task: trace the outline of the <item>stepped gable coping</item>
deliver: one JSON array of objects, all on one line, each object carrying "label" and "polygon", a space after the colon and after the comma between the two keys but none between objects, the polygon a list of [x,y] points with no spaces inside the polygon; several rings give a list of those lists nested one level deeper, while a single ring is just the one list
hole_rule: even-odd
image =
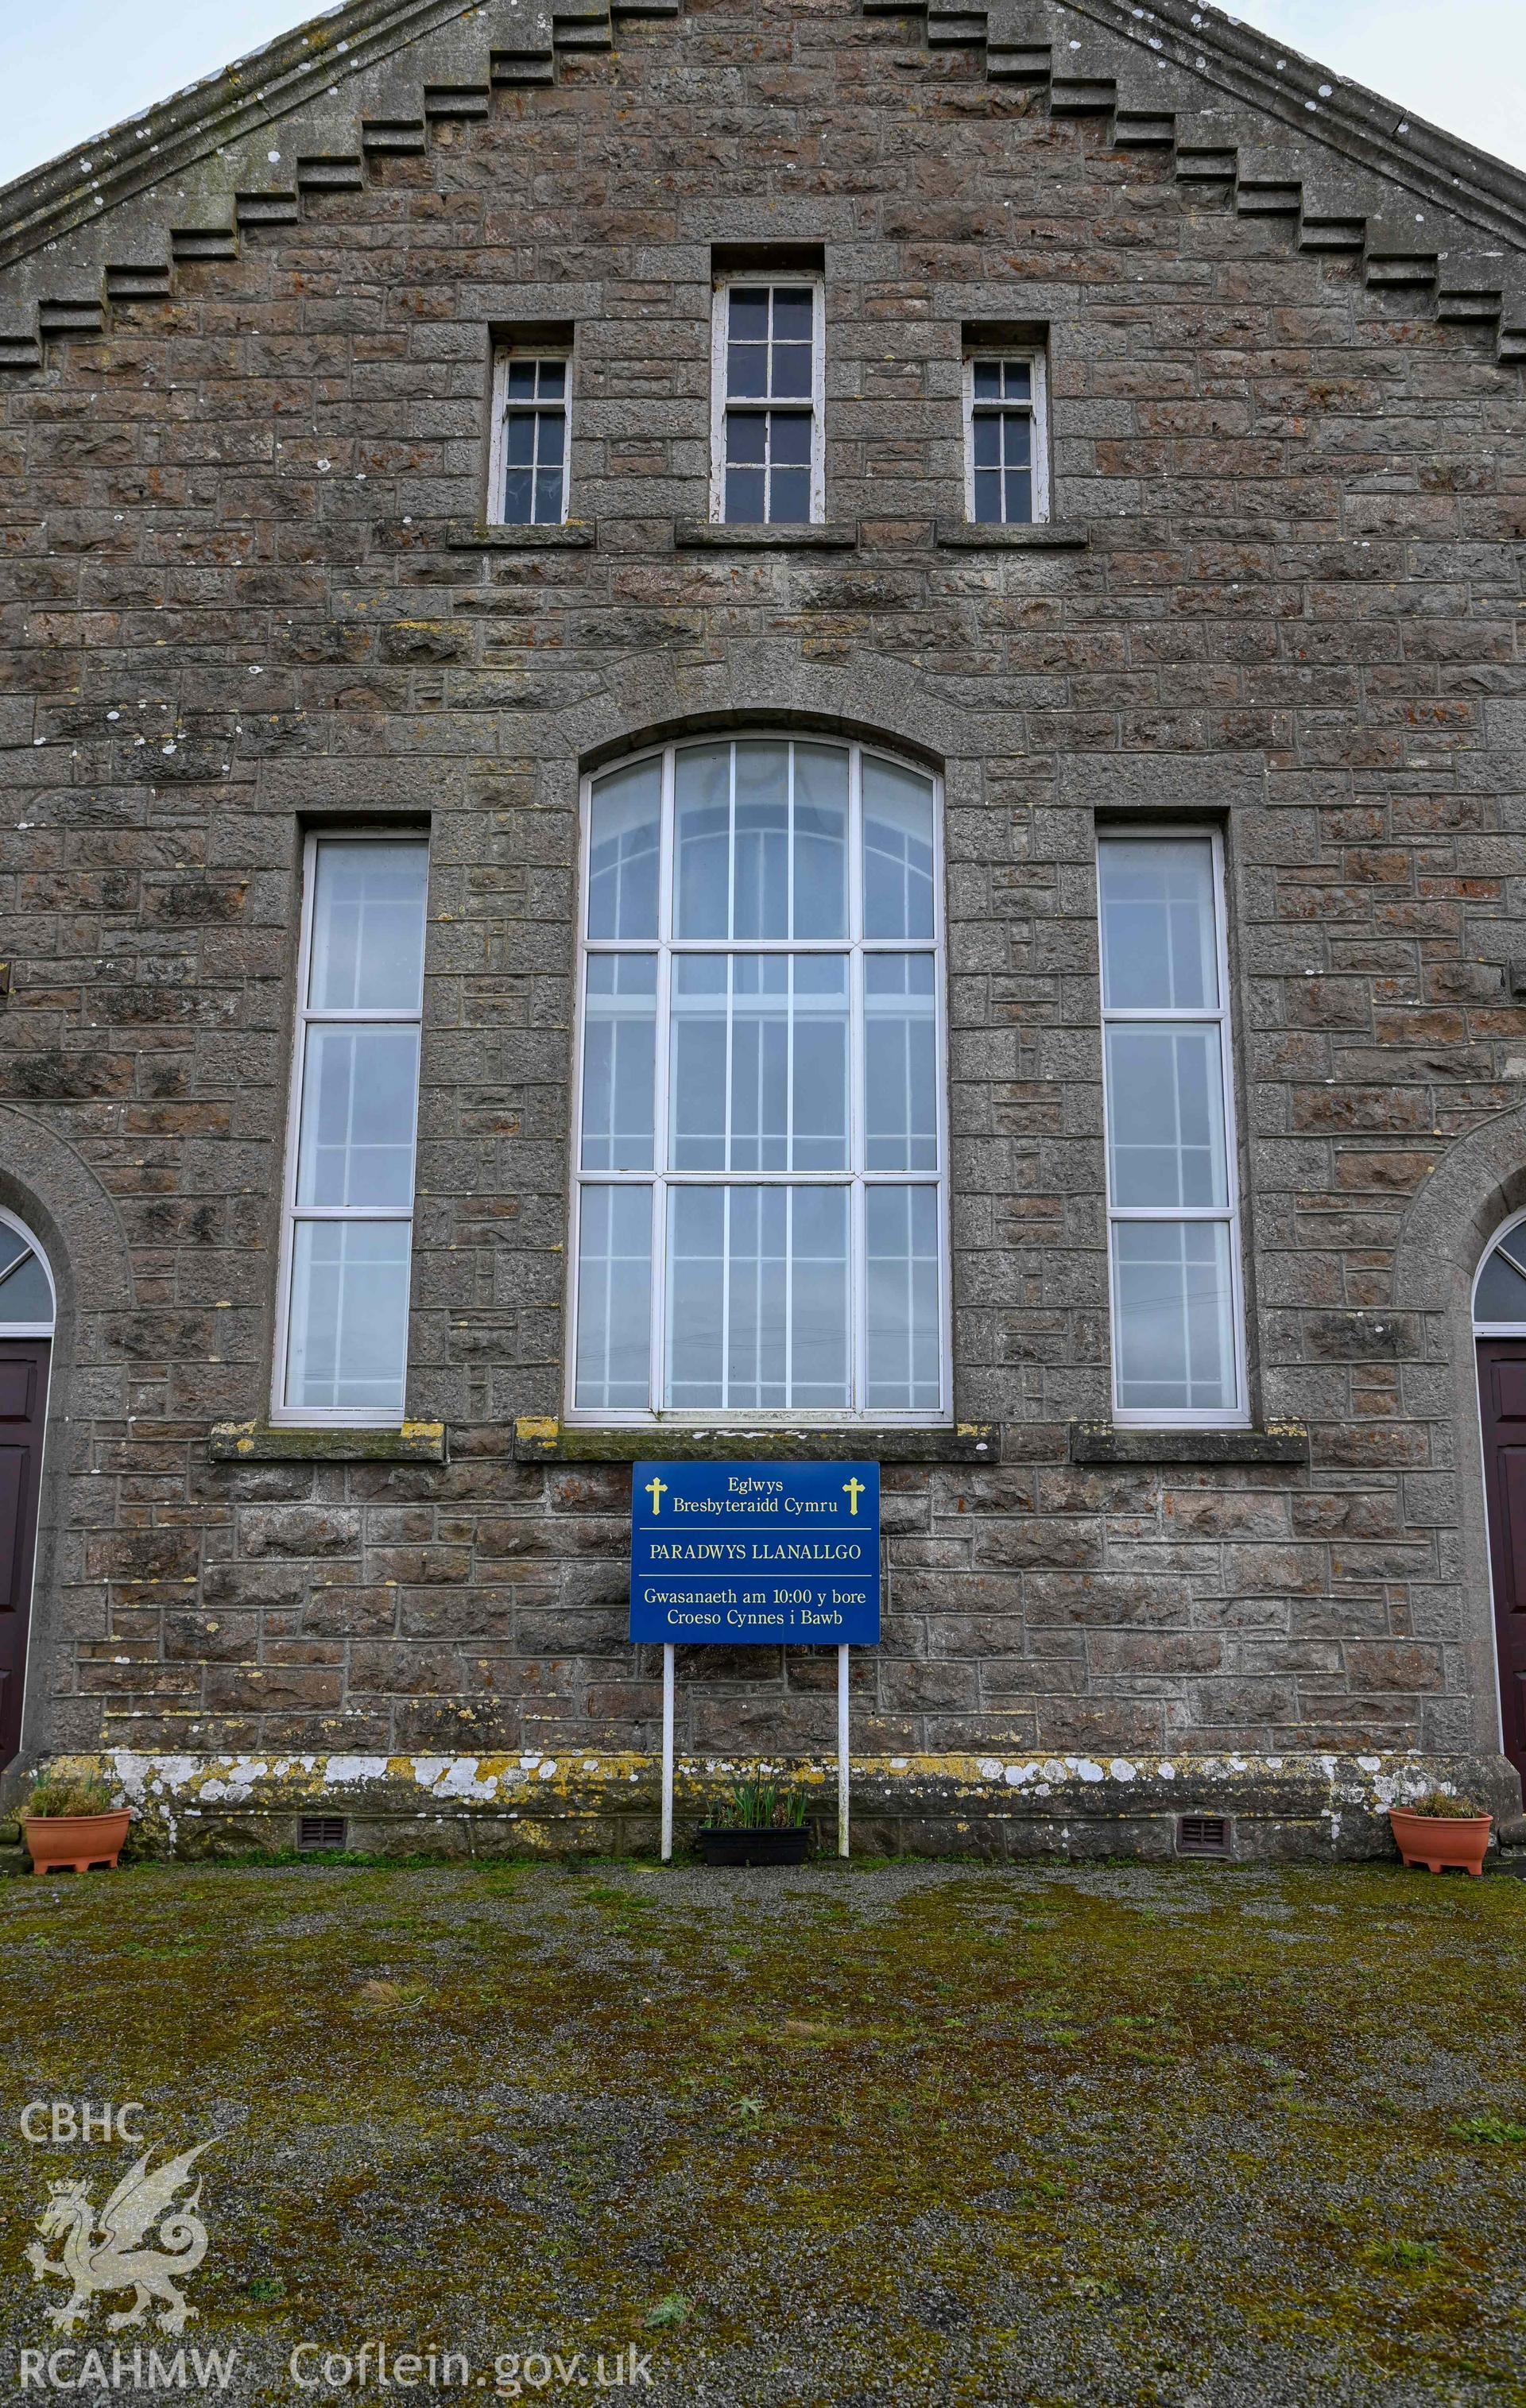
[{"label": "stepped gable coping", "polygon": [[[346,3],[0,190],[0,369],[36,369],[50,342],[101,335],[112,305],[172,295],[178,264],[236,257],[247,234],[299,220],[308,194],[363,187],[373,157],[426,150],[431,122],[485,116],[494,88],[553,81],[558,54],[611,48],[618,18],[677,15],[682,0],[363,0]],[[928,47],[982,49],[987,77],[1037,90],[1054,116],[1106,119],[1112,144],[1172,152],[1177,179],[1230,197],[1239,213],[1287,218],[1300,250],[1358,256],[1369,286],[1408,293],[1443,320],[1494,327],[1502,363],[1526,358],[1526,175],[1213,8],[1185,0],[859,0],[864,14],[922,21]],[[229,185],[248,173],[247,145],[261,128],[307,110],[320,120],[321,150],[296,159],[281,184],[210,196],[226,222],[207,222],[204,193],[186,225],[174,225],[169,180],[232,149]],[[343,83],[438,36],[453,44],[450,79],[429,83],[422,63],[417,96],[385,92],[386,115],[355,114],[337,149],[334,125]],[[37,256],[139,199],[165,212],[152,257],[62,265],[52,294]],[[1202,108],[1165,107],[1148,88],[1152,67],[1204,86]],[[1261,122],[1269,141],[1252,147],[1221,106],[1226,99]],[[1352,176],[1388,187],[1377,207],[1350,188]],[[1119,78],[1121,42],[1138,63],[1139,76]],[[146,248],[142,210],[134,210],[133,246]],[[20,270],[7,312],[5,269]]]}]

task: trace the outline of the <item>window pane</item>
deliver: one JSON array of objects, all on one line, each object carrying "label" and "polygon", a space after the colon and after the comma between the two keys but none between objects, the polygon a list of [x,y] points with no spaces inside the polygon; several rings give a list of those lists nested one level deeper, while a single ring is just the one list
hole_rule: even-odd
[{"label": "window pane", "polygon": [[866,752],[863,765],[864,931],[869,938],[930,939],[934,931],[932,867],[932,784],[927,777]]},{"label": "window pane", "polygon": [[938,1139],[934,961],[930,954],[869,955],[865,959],[865,1047],[866,1167],[871,1170],[937,1170]]},{"label": "window pane", "polygon": [[784,399],[811,398],[813,377],[812,347],[808,340],[804,342],[776,342],[772,353],[771,393],[774,397]]},{"label": "window pane", "polygon": [[592,789],[588,912],[588,936],[600,939],[655,939],[657,933],[657,882],[661,780],[661,760],[654,757],[597,781]]},{"label": "window pane", "polygon": [[768,338],[770,293],[768,288],[732,287],[729,296],[729,338],[732,343],[766,343]]},{"label": "window pane", "polygon": [[1010,360],[1004,363],[1003,384],[1005,397],[1013,399],[1028,399],[1031,393],[1031,362]]},{"label": "window pane", "polygon": [[1031,455],[1031,423],[1025,413],[1005,412],[1001,415],[1003,461],[1008,468],[1029,466]]},{"label": "window pane", "polygon": [[532,411],[517,411],[509,416],[505,430],[505,457],[510,468],[531,466],[535,458],[537,418]]},{"label": "window pane", "polygon": [[734,337],[727,346],[727,394],[734,398],[760,398],[766,394],[768,388],[768,350],[766,344],[737,341]]},{"label": "window pane", "polygon": [[1218,1004],[1212,844],[1207,838],[1106,838],[1099,844],[1103,999],[1109,1009],[1216,1009]]},{"label": "window pane", "polygon": [[865,1409],[903,1412],[937,1410],[941,1403],[941,1290],[937,1191],[930,1186],[871,1187],[866,1190],[867,1384]]},{"label": "window pane", "polygon": [[421,1008],[427,847],[420,841],[323,841],[316,850],[309,1004],[325,1010]]},{"label": "window pane", "polygon": [[503,517],[506,525],[533,523],[534,497],[534,480],[532,471],[528,467],[509,469],[506,475]]},{"label": "window pane", "polygon": [[773,338],[776,345],[810,343],[813,333],[813,289],[809,287],[783,287],[775,289],[773,295]]},{"label": "window pane", "polygon": [[1002,524],[1003,500],[1002,480],[999,471],[976,471],[973,480],[974,494],[974,520],[977,524]]},{"label": "window pane", "polygon": [[1107,1026],[1107,1109],[1111,1192],[1114,1207],[1225,1206],[1229,1200],[1219,1031],[1216,1025],[1157,1025],[1115,1022]]},{"label": "window pane", "polygon": [[848,752],[842,748],[799,743],[794,746],[794,935],[798,938],[844,937],[847,927],[846,905]]},{"label": "window pane", "polygon": [[995,360],[976,360],[972,365],[972,383],[973,394],[976,399],[995,399],[1001,397],[1001,364]]},{"label": "window pane", "polygon": [[579,1248],[578,1322],[574,1395],[580,1409],[645,1409],[650,1401],[651,1232],[652,1190],[643,1186],[589,1186],[582,1192]]},{"label": "window pane", "polygon": [[674,1189],[669,1197],[669,1405],[677,1410],[844,1410],[849,1400],[848,1340],[847,1189],[730,1186]]},{"label": "window pane", "polygon": [[582,1165],[584,1169],[638,1170],[654,1168],[654,1091],[657,958],[655,954],[600,954],[587,956],[582,1125]]},{"label": "window pane", "polygon": [[761,466],[767,456],[769,418],[767,412],[733,411],[727,416],[727,456],[729,464],[739,466]]},{"label": "window pane", "polygon": [[741,938],[782,938],[789,935],[789,750],[788,743],[744,741],[735,745],[735,813],[733,935]]},{"label": "window pane", "polygon": [[977,468],[994,468],[1000,465],[1001,419],[999,413],[982,413],[972,419],[972,437],[973,461]]},{"label": "window pane", "polygon": [[1005,523],[1013,524],[1027,524],[1032,522],[1031,479],[1029,470],[1008,471],[1004,480]]},{"label": "window pane", "polygon": [[380,1413],[401,1413],[404,1405],[410,1240],[410,1224],[402,1220],[384,1222],[301,1221],[295,1224],[287,1356],[287,1403],[295,1408],[372,1410]]},{"label": "window pane", "polygon": [[508,376],[508,396],[511,401],[532,400],[535,394],[537,363],[531,359],[511,360]]},{"label": "window pane", "polygon": [[675,933],[685,939],[727,936],[730,872],[730,745],[722,743],[679,749],[675,760],[676,863]]},{"label": "window pane", "polygon": [[672,964],[670,1014],[669,1161],[674,1168],[716,1170],[727,1168],[728,1025],[728,958],[723,955],[678,956]]},{"label": "window pane", "polygon": [[549,360],[539,363],[539,392],[542,397],[555,398],[565,396],[567,364],[566,360]]},{"label": "window pane", "polygon": [[1117,1400],[1121,1410],[1229,1412],[1237,1405],[1229,1228],[1225,1223],[1133,1223],[1114,1225],[1115,1343]]},{"label": "window pane", "polygon": [[807,524],[810,520],[810,492],[808,473],[804,470],[782,469],[772,472],[770,488],[769,523],[776,524]]},{"label": "window pane", "polygon": [[803,412],[775,412],[769,413],[770,456],[774,466],[810,466],[813,423],[811,417]]},{"label": "window pane", "polygon": [[0,1326],[22,1324],[51,1326],[54,1315],[53,1301],[45,1268],[28,1242],[7,1225],[0,1224]]},{"label": "window pane", "polygon": [[673,964],[669,1117],[671,1167],[679,1170],[828,1170],[847,1168],[848,1059],[848,986],[846,960],[841,956],[679,955]]},{"label": "window pane", "polygon": [[[1526,1322],[1526,1278],[1507,1259],[1504,1248],[1497,1248],[1484,1268],[1476,1291],[1475,1318],[1481,1322]],[[10,1283],[0,1287],[0,1316],[13,1310],[9,1303]]]},{"label": "window pane", "polygon": [[728,467],[726,475],[725,496],[725,520],[728,524],[764,524],[767,520],[766,493],[766,474],[762,468],[741,468]]},{"label": "window pane", "polygon": [[296,1187],[298,1205],[382,1207],[411,1204],[420,1036],[417,1026],[343,1026],[309,1024],[304,1068]]},{"label": "window pane", "polygon": [[560,524],[563,517],[563,471],[558,466],[539,471],[536,478],[535,523],[542,524]]}]

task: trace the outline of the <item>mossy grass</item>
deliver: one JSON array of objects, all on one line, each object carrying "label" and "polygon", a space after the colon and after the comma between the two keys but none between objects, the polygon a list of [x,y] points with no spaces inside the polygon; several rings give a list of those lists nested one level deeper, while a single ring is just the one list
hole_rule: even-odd
[{"label": "mossy grass", "polygon": [[[201,2164],[212,2249],[192,2286],[201,2343],[230,2337],[282,2356],[306,2332],[485,2332],[639,2343],[673,2398],[844,2400],[876,2386],[941,2401],[1246,2397],[1505,2401],[1526,2355],[1518,2280],[1526,2083],[1499,2042],[1526,2011],[1526,1890],[1515,1883],[1416,1886],[1400,1870],[941,1865],[826,1866],[760,1888],[639,1861],[443,1867],[299,1862],[147,1866],[118,1882],[0,1886],[9,2035],[19,2095],[141,2099],[145,2135],[180,2147],[220,2132]],[[66,2149],[26,2148],[12,2126],[0,2140],[19,2246],[50,2181],[79,2171]],[[30,2344],[39,2298],[23,2283],[0,2314]]]}]

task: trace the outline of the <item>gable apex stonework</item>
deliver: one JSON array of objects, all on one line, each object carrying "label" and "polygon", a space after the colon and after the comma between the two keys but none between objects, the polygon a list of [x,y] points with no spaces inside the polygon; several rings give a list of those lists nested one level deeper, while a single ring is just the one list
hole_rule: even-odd
[{"label": "gable apex stonework", "polygon": [[[622,19],[676,17],[682,0],[498,0],[463,8],[457,0],[353,0],[0,190],[0,369],[36,369],[49,341],[103,334],[113,305],[170,297],[180,264],[234,258],[251,234],[299,221],[312,197],[363,188],[375,163],[428,150],[432,128],[487,117],[497,94],[554,81],[559,57],[611,49]],[[1183,0],[995,0],[987,8],[951,0],[856,0],[865,17],[920,22],[928,52],[979,51],[991,86],[1098,132],[1104,143],[1169,156],[1184,187],[1231,201],[1239,214],[1280,219],[1303,251],[1354,259],[1370,286],[1408,295],[1418,312],[1494,330],[1501,362],[1526,358],[1526,176],[1222,14]]]}]

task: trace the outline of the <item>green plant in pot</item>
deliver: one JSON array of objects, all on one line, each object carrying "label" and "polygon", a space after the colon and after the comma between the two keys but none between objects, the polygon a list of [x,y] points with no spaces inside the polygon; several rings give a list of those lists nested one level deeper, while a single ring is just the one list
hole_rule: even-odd
[{"label": "green plant in pot", "polygon": [[804,1793],[776,1780],[762,1777],[735,1784],[720,1802],[713,1820],[699,1828],[698,1839],[701,1860],[709,1864],[798,1865],[804,1860],[809,1842]]},{"label": "green plant in pot", "polygon": [[1390,1828],[1405,1867],[1423,1867],[1434,1872],[1456,1868],[1476,1878],[1481,1874],[1493,1819],[1489,1811],[1469,1798],[1447,1790],[1432,1789],[1389,1810]]},{"label": "green plant in pot", "polygon": [[82,1873],[97,1864],[115,1869],[130,1826],[130,1812],[109,1782],[100,1777],[39,1774],[21,1812],[23,1839],[36,1874],[70,1869]]}]

